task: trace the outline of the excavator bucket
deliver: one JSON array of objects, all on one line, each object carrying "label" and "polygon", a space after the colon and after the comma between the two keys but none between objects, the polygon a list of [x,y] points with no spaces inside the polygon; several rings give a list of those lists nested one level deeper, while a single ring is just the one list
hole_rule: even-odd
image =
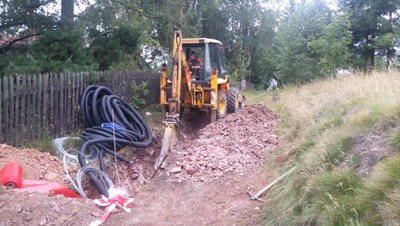
[{"label": "excavator bucket", "polygon": [[174,123],[167,123],[169,124],[165,124],[165,128],[163,136],[162,144],[160,154],[157,159],[156,161],[155,168],[156,170],[165,168],[167,164],[166,160],[168,156],[170,150],[174,144],[176,140],[176,128]]}]

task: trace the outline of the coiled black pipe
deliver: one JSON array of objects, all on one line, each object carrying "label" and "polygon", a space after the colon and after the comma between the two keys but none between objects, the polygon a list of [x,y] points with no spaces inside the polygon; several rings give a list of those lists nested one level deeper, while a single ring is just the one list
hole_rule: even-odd
[{"label": "coiled black pipe", "polygon": [[[121,160],[129,163],[130,161],[114,151],[114,141],[116,144],[116,149],[119,150],[125,146],[142,147],[146,147],[150,145],[152,141],[152,134],[150,129],[147,124],[138,112],[134,108],[119,97],[113,94],[113,92],[104,86],[91,85],[86,88],[81,96],[80,107],[81,112],[86,129],[81,133],[80,138],[85,141],[80,150],[78,157],[81,167],[87,166],[86,157],[97,155],[100,163],[100,169],[104,171],[105,167],[103,157],[103,153],[109,153],[114,155]],[[102,181],[92,172],[88,171],[87,174],[94,185],[99,192],[107,197],[109,196],[107,189]],[[126,129],[119,131],[113,131],[101,126],[104,123],[117,123]]]}]

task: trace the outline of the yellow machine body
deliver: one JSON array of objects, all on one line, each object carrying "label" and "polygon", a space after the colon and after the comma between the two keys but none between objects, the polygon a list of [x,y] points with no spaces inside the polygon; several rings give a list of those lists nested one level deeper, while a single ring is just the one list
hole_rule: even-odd
[{"label": "yellow machine body", "polygon": [[[210,121],[213,122],[219,117],[223,117],[227,111],[235,112],[239,105],[239,98],[237,89],[230,89],[229,76],[224,64],[224,47],[220,41],[214,39],[202,38],[193,38],[183,39],[180,31],[174,32],[171,67],[171,75],[168,77],[166,65],[163,65],[160,80],[160,102],[163,115],[163,122],[165,127],[162,148],[158,159],[155,168],[164,168],[166,157],[175,140],[175,127],[183,113],[184,109],[195,109],[208,110],[210,114]],[[204,64],[201,69],[202,77],[198,80],[189,64],[187,56],[192,53],[193,49],[200,50],[200,54],[204,57]],[[197,73],[200,69],[195,69]]]},{"label": "yellow machine body", "polygon": [[[185,53],[184,48],[190,48],[192,45],[197,47],[202,46],[205,48],[210,44],[221,47],[222,43],[218,40],[205,38],[193,38],[183,39],[180,31],[176,31],[174,37],[174,41],[172,65],[172,76],[168,77],[166,68],[163,68],[160,81],[160,103],[163,110],[165,109],[164,121],[166,122],[171,121],[171,117],[176,117],[181,113],[183,109],[207,109],[211,111],[216,111],[218,107],[218,96],[221,91],[227,94],[229,87],[229,75],[225,74],[223,76],[219,76],[217,68],[211,68],[209,71],[210,77],[205,81],[194,81],[190,70],[189,69],[187,54]],[[211,112],[211,121],[216,121],[213,117]]]}]

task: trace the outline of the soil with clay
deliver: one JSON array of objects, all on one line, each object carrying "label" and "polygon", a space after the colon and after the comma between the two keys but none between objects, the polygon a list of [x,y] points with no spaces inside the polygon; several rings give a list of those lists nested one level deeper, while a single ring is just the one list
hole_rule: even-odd
[{"label": "soil with clay", "polygon": [[33,149],[20,149],[4,144],[0,144],[0,168],[4,165],[9,162],[16,162],[22,165],[23,169],[23,179],[38,180],[44,180],[56,182],[63,184],[67,183],[67,179],[64,175],[64,171],[62,162],[60,161],[58,157],[50,155],[49,153],[41,152],[37,150]]},{"label": "soil with clay", "polygon": [[[107,158],[107,173],[114,182],[124,188],[130,196],[136,198],[131,214],[119,211],[111,216],[104,225],[260,225],[262,221],[260,211],[263,204],[250,200],[247,191],[256,191],[272,180],[262,165],[264,160],[278,143],[277,137],[273,132],[276,116],[262,105],[249,105],[234,114],[230,114],[212,124],[207,124],[206,119],[200,112],[187,113],[178,131],[177,142],[169,156],[167,168],[161,171],[151,180],[154,170],[155,159],[161,145],[161,135],[156,135],[153,145],[145,149],[126,148],[120,151],[132,161],[130,165],[119,161],[115,162],[113,157]],[[95,206],[91,199],[72,199],[60,197],[50,197],[46,194],[30,193],[23,193],[16,191],[7,191],[0,195],[0,225],[87,225],[102,214],[103,210]],[[41,179],[58,182],[69,186],[65,178],[62,161],[51,155],[31,149],[18,149],[5,145],[0,145],[0,168],[8,161],[16,161],[22,164],[24,169],[24,179]],[[90,198],[98,198],[98,194],[85,177],[85,188]],[[71,167],[72,176],[77,167]]]},{"label": "soil with clay", "polygon": [[[94,205],[92,200],[66,198],[63,196],[57,196],[51,197],[47,194],[32,192],[19,192],[18,189],[7,191],[2,186],[0,189],[0,226],[17,225],[87,225],[102,215],[103,211]],[[9,162],[16,162],[22,165],[23,169],[23,179],[53,181],[64,185],[68,185],[65,176],[62,162],[56,157],[46,153],[33,149],[18,149],[1,143],[0,148],[0,168]]]}]

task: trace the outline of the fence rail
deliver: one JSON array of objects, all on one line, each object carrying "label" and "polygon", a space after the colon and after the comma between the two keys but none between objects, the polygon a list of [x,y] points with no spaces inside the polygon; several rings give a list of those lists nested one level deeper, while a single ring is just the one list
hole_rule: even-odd
[{"label": "fence rail", "polygon": [[18,146],[27,142],[49,136],[54,137],[59,137],[74,132],[78,132],[82,127],[82,122],[79,117],[79,103],[81,94],[86,87],[93,84],[107,86],[117,95],[129,103],[132,103],[132,83],[148,82],[149,95],[144,97],[147,104],[157,103],[159,99],[159,77],[156,73],[123,71],[111,71],[109,72],[83,73],[53,73],[34,75],[28,75],[6,76],[0,79],[0,143],[6,143],[14,146]]}]

